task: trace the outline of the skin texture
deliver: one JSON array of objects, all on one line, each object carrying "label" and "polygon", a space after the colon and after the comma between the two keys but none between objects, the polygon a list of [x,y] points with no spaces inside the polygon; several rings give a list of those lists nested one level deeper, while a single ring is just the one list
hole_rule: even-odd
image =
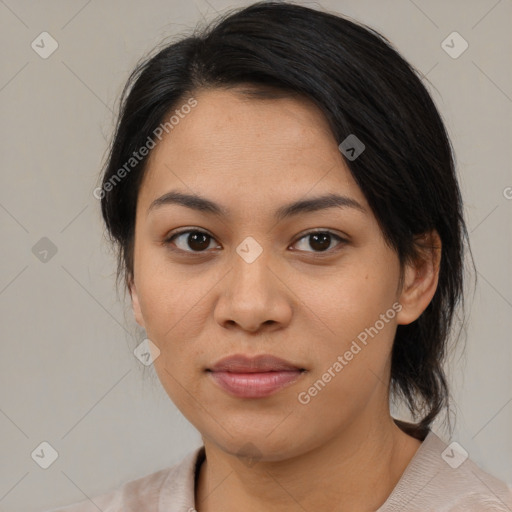
[{"label": "skin texture", "polygon": [[[196,508],[199,512],[278,510],[375,510],[386,500],[420,443],[397,428],[390,415],[388,403],[391,349],[397,325],[411,323],[424,311],[434,294],[438,280],[439,251],[430,252],[404,267],[404,283],[401,288],[398,255],[386,244],[375,217],[349,171],[321,112],[306,100],[297,98],[249,99],[235,90],[208,89],[194,92],[197,104],[152,151],[138,198],[135,235],[134,277],[130,290],[135,318],[161,352],[153,365],[169,397],[202,435],[206,450],[206,462],[202,464],[196,493]],[[307,369],[295,383],[266,398],[250,399],[230,396],[216,385],[205,370],[223,357],[234,354],[271,354]],[[366,328],[371,326],[398,301],[402,308],[307,405],[298,402],[298,393],[308,390]],[[330,193],[342,194],[356,200],[366,211],[348,207],[334,207],[276,221],[274,211],[285,204]],[[171,203],[147,212],[153,200],[172,190],[198,194],[230,211],[223,218]],[[184,235],[168,244],[163,243],[179,228],[199,229],[210,235],[201,253]],[[248,264],[235,250],[250,235],[263,248],[259,258]],[[341,243],[334,235],[324,252],[305,234],[326,230],[347,240]],[[435,231],[426,237],[440,246]]]}]

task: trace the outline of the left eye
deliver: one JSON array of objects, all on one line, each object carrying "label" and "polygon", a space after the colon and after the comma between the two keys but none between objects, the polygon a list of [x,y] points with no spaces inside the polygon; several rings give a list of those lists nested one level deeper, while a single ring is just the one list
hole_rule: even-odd
[{"label": "left eye", "polygon": [[[340,244],[346,241],[339,236],[329,231],[316,231],[318,232],[309,233],[304,236],[297,241],[296,244],[300,244],[303,240],[301,250],[305,250],[308,252],[305,246],[308,246],[315,250],[311,252],[325,252],[330,248],[331,243],[335,238]],[[309,242],[306,240],[309,239]]]}]

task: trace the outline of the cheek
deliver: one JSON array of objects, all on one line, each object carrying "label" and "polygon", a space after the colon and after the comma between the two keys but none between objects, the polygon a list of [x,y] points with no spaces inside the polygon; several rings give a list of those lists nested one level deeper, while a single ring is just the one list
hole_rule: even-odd
[{"label": "cheek", "polygon": [[357,407],[360,398],[371,391],[379,379],[385,376],[396,328],[396,307],[399,307],[395,293],[397,274],[395,275],[392,261],[378,266],[372,259],[361,258],[358,262],[338,271],[325,281],[323,286],[314,288],[305,286],[300,293],[307,308],[303,308],[309,317],[304,328],[308,333],[308,339],[315,339],[315,343],[305,343],[315,367],[314,371],[307,383],[315,382],[324,375],[329,382],[320,394],[323,398],[317,402],[335,400],[341,395],[350,395],[345,400],[352,405],[348,408]]},{"label": "cheek", "polygon": [[320,431],[335,433],[338,426],[361,413],[365,409],[375,396],[385,396],[388,391],[390,358],[395,330],[394,318],[397,312],[391,306],[386,309],[365,306],[366,310],[362,313],[357,310],[353,315],[348,311],[342,312],[338,310],[337,321],[331,321],[337,336],[320,337],[311,355],[314,359],[314,367],[304,384],[298,392],[302,394],[296,397],[309,421],[303,423],[305,437],[314,436]]},{"label": "cheek", "polygon": [[202,335],[205,323],[211,313],[211,301],[208,293],[214,284],[215,276],[211,276],[214,281],[210,281],[210,273],[198,272],[195,278],[192,266],[184,270],[170,263],[161,249],[140,251],[138,263],[137,286],[140,308],[145,323],[147,335],[159,348],[161,354],[155,363],[156,370],[160,366],[161,377],[172,384],[172,378],[166,375],[166,370],[177,378],[181,383],[185,374],[192,373],[200,360]]},{"label": "cheek", "polygon": [[194,306],[201,298],[201,291],[204,296],[204,290],[197,289],[186,273],[177,271],[159,254],[154,255],[149,249],[146,254],[141,253],[137,273],[137,286],[140,308],[145,321],[147,331],[152,333],[156,340],[164,343],[168,336],[173,336],[175,331],[181,328]]},{"label": "cheek", "polygon": [[390,308],[396,300],[396,295],[395,291],[398,277],[393,268],[392,263],[388,266],[377,266],[371,259],[366,263],[363,257],[357,262],[351,262],[319,280],[315,277],[305,280],[303,276],[297,283],[294,288],[304,306],[303,311],[310,316],[311,325],[315,324],[330,338],[345,342],[355,337],[366,328],[371,326]]},{"label": "cheek", "polygon": [[180,363],[190,364],[197,359],[197,353],[200,349],[199,343],[205,319],[208,314],[206,302],[201,300],[204,296],[204,290],[196,290],[189,285],[180,284],[173,281],[172,285],[163,280],[155,280],[152,287],[149,281],[144,288],[141,309],[145,322],[148,337],[159,347],[161,354],[160,359],[170,371],[175,372]]}]

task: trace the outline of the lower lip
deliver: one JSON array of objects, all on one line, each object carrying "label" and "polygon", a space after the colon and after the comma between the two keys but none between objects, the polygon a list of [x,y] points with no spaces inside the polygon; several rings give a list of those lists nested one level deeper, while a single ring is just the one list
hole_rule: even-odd
[{"label": "lower lip", "polygon": [[279,371],[256,373],[209,372],[214,381],[224,390],[233,396],[245,398],[259,398],[268,396],[289,385],[296,381],[303,373],[299,370],[294,371]]}]

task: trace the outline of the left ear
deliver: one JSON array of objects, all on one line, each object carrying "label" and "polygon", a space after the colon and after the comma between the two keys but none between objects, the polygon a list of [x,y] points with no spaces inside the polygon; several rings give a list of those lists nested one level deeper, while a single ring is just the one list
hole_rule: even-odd
[{"label": "left ear", "polygon": [[419,248],[417,257],[405,265],[404,272],[404,280],[399,299],[402,308],[397,315],[397,324],[406,325],[416,320],[423,312],[431,301],[437,288],[438,283],[442,244],[439,236],[436,230],[433,230],[416,237],[416,242]]}]

